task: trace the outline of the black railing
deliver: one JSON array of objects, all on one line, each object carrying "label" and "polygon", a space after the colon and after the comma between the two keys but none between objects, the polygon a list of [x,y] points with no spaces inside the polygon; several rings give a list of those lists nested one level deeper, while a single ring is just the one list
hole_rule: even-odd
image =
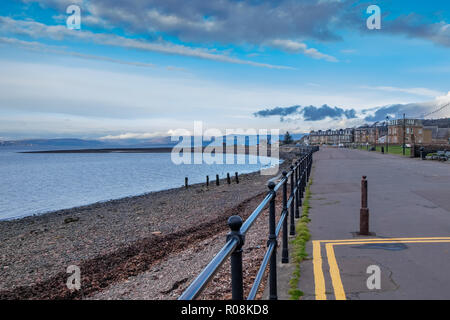
[{"label": "black railing", "polygon": [[[255,298],[267,267],[269,264],[269,299],[277,300],[277,270],[276,266],[278,239],[279,234],[283,231],[282,244],[282,263],[289,263],[288,244],[288,222],[290,235],[295,235],[295,218],[300,218],[300,210],[302,198],[310,176],[314,152],[318,151],[318,147],[311,147],[303,150],[301,157],[290,168],[289,172],[283,171],[281,181],[277,184],[271,181],[268,185],[269,191],[267,195],[244,223],[240,216],[229,217],[228,224],[231,230],[227,237],[226,244],[182,294],[177,300],[191,300],[198,297],[225,261],[231,255],[231,272],[232,300],[244,300],[243,280],[242,247],[245,241],[245,236],[247,232],[266,207],[269,206],[269,233],[266,252],[247,299],[251,301]],[[282,212],[277,224],[276,222],[276,203],[277,191],[282,187]],[[289,199],[287,195],[287,184],[289,180],[291,185]]]}]

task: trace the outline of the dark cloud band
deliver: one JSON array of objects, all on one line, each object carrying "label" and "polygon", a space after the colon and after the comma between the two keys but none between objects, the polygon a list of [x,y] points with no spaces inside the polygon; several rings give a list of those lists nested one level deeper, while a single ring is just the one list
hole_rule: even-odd
[{"label": "dark cloud band", "polygon": [[284,122],[284,117],[293,115],[297,115],[302,116],[303,120],[308,121],[318,121],[323,120],[327,118],[336,119],[341,119],[343,118],[352,119],[356,118],[356,111],[353,109],[344,109],[337,107],[331,107],[326,104],[320,107],[310,106],[301,107],[303,106],[280,107],[276,107],[271,109],[265,109],[254,113],[254,117],[260,117],[264,118],[272,116],[280,116],[280,120]]}]

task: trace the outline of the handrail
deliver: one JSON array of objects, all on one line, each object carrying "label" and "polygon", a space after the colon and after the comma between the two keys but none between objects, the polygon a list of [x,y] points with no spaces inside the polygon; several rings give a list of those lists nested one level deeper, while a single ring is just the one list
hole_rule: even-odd
[{"label": "handrail", "polygon": [[[289,172],[283,172],[283,177],[276,185],[272,182],[269,183],[269,192],[247,219],[244,223],[239,216],[232,216],[228,221],[231,231],[227,236],[227,242],[210,262],[181,295],[177,300],[191,300],[198,297],[226,260],[231,255],[232,291],[232,300],[243,300],[242,247],[244,243],[246,234],[265,208],[269,204],[269,234],[268,247],[250,292],[248,300],[255,298],[266,268],[270,264],[270,299],[277,299],[276,266],[277,239],[283,228],[283,242],[282,263],[288,263],[287,237],[288,223],[288,218],[290,214],[290,234],[295,236],[295,218],[300,218],[299,209],[305,188],[310,176],[312,165],[312,156],[314,152],[319,151],[318,147],[309,147],[300,149],[307,150],[293,166]],[[275,204],[277,192],[283,186],[283,208],[277,225],[275,225],[275,219],[276,211]],[[290,177],[291,190],[289,198],[287,198],[287,186]]]},{"label": "handrail", "polygon": [[234,238],[228,241],[225,245],[197,277],[183,293],[178,300],[191,300],[196,298],[203,290],[216,273],[220,267],[232,253],[238,245],[238,239]]},{"label": "handrail", "polygon": [[259,270],[256,277],[255,278],[254,283],[252,287],[248,297],[247,300],[254,300],[262,280],[270,258],[272,254],[275,247],[275,243],[271,243],[268,248],[265,254]]}]

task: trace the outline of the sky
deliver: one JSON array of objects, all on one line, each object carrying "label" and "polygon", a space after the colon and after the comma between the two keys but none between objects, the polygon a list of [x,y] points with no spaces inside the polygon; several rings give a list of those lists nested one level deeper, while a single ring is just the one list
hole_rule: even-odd
[{"label": "sky", "polygon": [[[174,0],[3,0],[0,6],[0,139],[51,138],[75,137],[89,139],[109,139],[142,138],[167,135],[177,129],[193,130],[194,121],[202,121],[204,129],[215,128],[221,130],[241,128],[270,129],[300,133],[321,129],[349,127],[401,116],[404,112],[409,117],[423,117],[450,102],[450,2],[446,0],[422,1],[385,0],[381,1],[315,0],[192,0],[188,1]],[[368,29],[367,22],[373,12],[367,12],[369,5],[377,5],[381,12],[381,29]],[[66,21],[73,22],[73,11],[66,11],[71,4],[80,7],[80,29],[70,29]],[[450,116],[450,107],[431,115],[437,117]]]}]

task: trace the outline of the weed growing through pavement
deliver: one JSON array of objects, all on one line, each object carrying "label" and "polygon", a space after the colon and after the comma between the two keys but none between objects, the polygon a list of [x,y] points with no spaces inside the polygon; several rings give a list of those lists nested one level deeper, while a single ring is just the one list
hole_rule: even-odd
[{"label": "weed growing through pavement", "polygon": [[296,227],[296,237],[290,242],[293,247],[293,261],[295,264],[295,268],[291,279],[289,283],[290,287],[289,291],[290,299],[293,300],[298,300],[304,293],[298,289],[298,285],[300,278],[300,263],[308,257],[305,247],[311,236],[309,231],[308,224],[311,220],[309,218],[309,212],[310,206],[309,202],[311,195],[310,187],[313,181],[312,177],[307,186],[305,191],[305,195],[302,208],[302,213],[301,217],[298,221]]}]

